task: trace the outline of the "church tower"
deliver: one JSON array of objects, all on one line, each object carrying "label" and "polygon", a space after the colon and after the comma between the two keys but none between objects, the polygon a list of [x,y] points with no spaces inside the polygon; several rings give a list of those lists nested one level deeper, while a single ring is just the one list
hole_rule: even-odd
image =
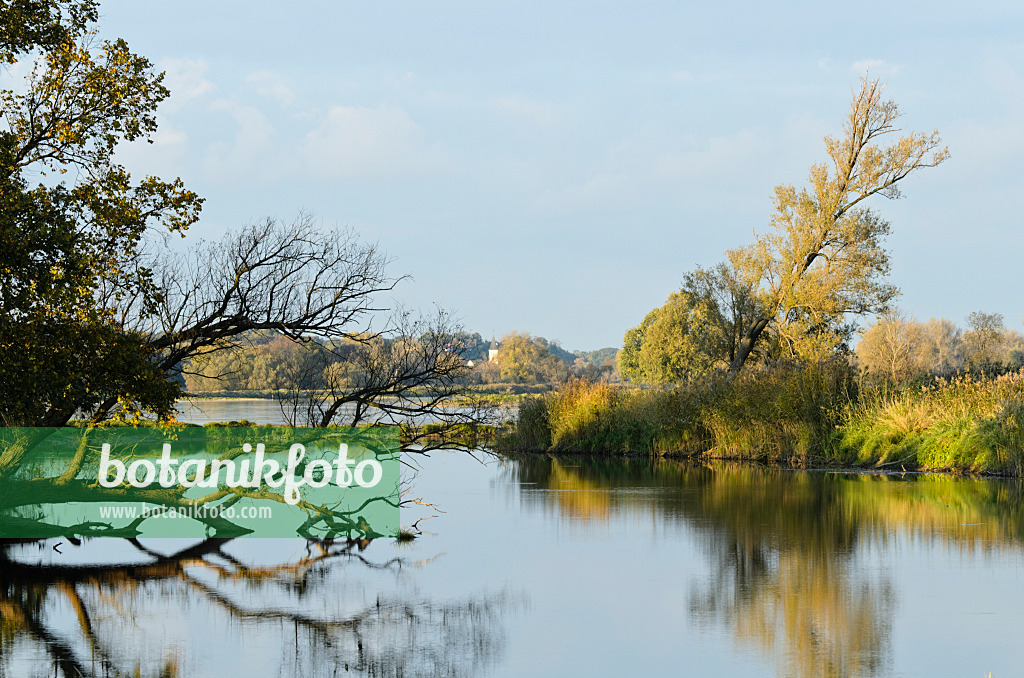
[{"label": "church tower", "polygon": [[488,352],[488,361],[495,361],[497,357],[498,353],[498,343],[495,339],[492,331],[492,340]]}]

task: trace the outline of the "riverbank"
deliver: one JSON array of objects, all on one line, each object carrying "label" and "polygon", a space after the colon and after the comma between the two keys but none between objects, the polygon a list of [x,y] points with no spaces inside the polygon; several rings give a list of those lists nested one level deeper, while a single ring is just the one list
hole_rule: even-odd
[{"label": "riverbank", "polygon": [[1024,371],[992,378],[964,375],[896,388],[862,383],[845,363],[822,363],[752,371],[732,379],[720,376],[674,388],[658,390],[627,390],[604,384],[573,380],[557,393],[522,401],[515,431],[499,441],[498,448],[509,451],[610,455],[630,454],[774,461],[795,465],[1024,475]]}]

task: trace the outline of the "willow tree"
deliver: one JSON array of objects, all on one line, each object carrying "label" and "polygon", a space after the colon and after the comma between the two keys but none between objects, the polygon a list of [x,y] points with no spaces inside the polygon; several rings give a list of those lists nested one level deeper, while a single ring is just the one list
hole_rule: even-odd
[{"label": "willow tree", "polygon": [[632,381],[653,384],[667,384],[680,383],[690,378],[704,376],[725,363],[727,338],[724,331],[726,323],[714,301],[684,289],[671,294],[664,305],[649,312],[640,325],[626,332],[623,349],[619,354],[619,367],[622,375]]},{"label": "willow tree", "polygon": [[864,329],[857,347],[856,353],[862,367],[867,371],[883,377],[894,383],[898,383],[920,373],[928,371],[926,348],[927,337],[924,326],[912,318],[897,310],[890,310]]},{"label": "willow tree", "polygon": [[826,351],[841,341],[846,314],[880,313],[899,292],[886,279],[891,263],[882,242],[890,229],[889,224],[864,203],[877,194],[892,199],[900,197],[899,183],[913,172],[926,167],[935,167],[949,157],[948,149],[942,146],[939,133],[906,132],[896,124],[901,115],[895,102],[883,98],[884,85],[866,76],[853,96],[841,138],[825,137],[828,161],[811,166],[808,187],[776,186],[770,230],[757,236],[753,244],[726,253],[739,279],[751,287],[761,310],[747,323],[730,366],[732,371],[740,370],[769,326],[797,357]]}]

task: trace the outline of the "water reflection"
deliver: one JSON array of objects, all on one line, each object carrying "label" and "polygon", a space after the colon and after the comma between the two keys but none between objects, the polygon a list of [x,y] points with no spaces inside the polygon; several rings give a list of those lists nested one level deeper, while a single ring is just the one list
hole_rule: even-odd
[{"label": "water reflection", "polygon": [[857,543],[862,537],[857,518],[843,501],[840,478],[833,475],[815,475],[735,469],[709,473],[691,507],[704,516],[697,524],[712,563],[710,580],[695,586],[690,603],[692,613],[705,625],[715,624],[730,628],[739,643],[756,648],[778,661],[780,676],[871,676],[884,674],[891,656],[891,629],[896,602],[889,576],[868,570],[858,557]]},{"label": "water reflection", "polygon": [[[93,540],[108,552],[115,543],[131,545],[114,563],[55,564],[48,554],[54,543],[0,544],[0,675],[127,676],[271,675],[476,676],[499,660],[505,648],[503,616],[523,601],[504,591],[485,593],[454,601],[437,601],[395,584],[405,570],[418,566],[400,557],[374,560],[368,540],[309,540],[302,554],[282,564],[247,563],[231,548],[241,543],[223,539],[208,539],[165,554],[135,540]],[[262,541],[273,550],[294,548],[298,540]],[[77,545],[64,542],[61,549],[74,551]],[[282,558],[272,552],[271,563]]]},{"label": "water reflection", "polygon": [[541,458],[486,467],[463,455],[435,456],[416,482],[416,494],[440,507],[423,527],[433,532],[406,548],[380,538],[371,542],[239,539],[188,543],[157,540],[94,539],[53,552],[54,541],[0,546],[0,676],[328,676],[338,675],[425,676],[705,675],[741,676],[1012,675],[1021,660],[1013,642],[1024,608],[1024,504],[1020,483],[932,476],[886,477],[633,460],[563,461]]},{"label": "water reflection", "polygon": [[875,676],[890,673],[893,659],[892,632],[898,596],[885,562],[878,555],[895,541],[925,541],[976,553],[1020,546],[1024,525],[1024,505],[1020,482],[925,476],[890,476],[790,471],[749,466],[707,465],[661,461],[523,459],[509,469],[510,480],[521,487],[523,502],[572,522],[586,524],[638,513],[684,531],[701,546],[710,574],[694,582],[689,597],[690,618],[699,628],[728,630],[737,647],[760,654],[766,662],[776,663],[778,676]]}]

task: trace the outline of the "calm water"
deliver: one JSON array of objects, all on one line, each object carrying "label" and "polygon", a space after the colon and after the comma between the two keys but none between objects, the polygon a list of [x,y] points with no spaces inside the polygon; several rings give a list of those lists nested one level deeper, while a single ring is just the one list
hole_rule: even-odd
[{"label": "calm water", "polygon": [[266,399],[249,398],[249,399],[199,400],[182,400],[177,402],[178,419],[183,422],[202,424],[217,422],[239,421],[245,419],[261,425],[286,425],[287,422],[277,401]]},{"label": "calm water", "polygon": [[1020,631],[1024,622],[1024,490],[1018,482],[926,476],[873,476],[665,462],[536,460],[486,464],[453,452],[422,460],[407,498],[432,503],[403,510],[403,523],[420,520],[423,537],[406,546],[387,541],[326,547],[301,540],[244,540],[214,543],[96,540],[52,551],[52,543],[7,547],[0,568],[0,676],[104,675],[201,676],[717,676],[1017,676],[1024,668]]},{"label": "calm water", "polygon": [[[261,425],[287,425],[288,422],[279,403],[273,400],[251,398],[247,399],[195,400],[181,400],[176,403],[179,421],[199,424],[248,420]],[[509,409],[496,409],[491,411],[496,423],[512,417]],[[424,415],[415,418],[415,422],[419,424],[429,423],[436,420],[432,417]],[[343,421],[345,416],[352,413],[351,407],[345,406],[340,409],[339,421]],[[296,423],[300,425],[307,425],[304,420],[298,419]],[[373,414],[363,415],[372,420]]]}]

